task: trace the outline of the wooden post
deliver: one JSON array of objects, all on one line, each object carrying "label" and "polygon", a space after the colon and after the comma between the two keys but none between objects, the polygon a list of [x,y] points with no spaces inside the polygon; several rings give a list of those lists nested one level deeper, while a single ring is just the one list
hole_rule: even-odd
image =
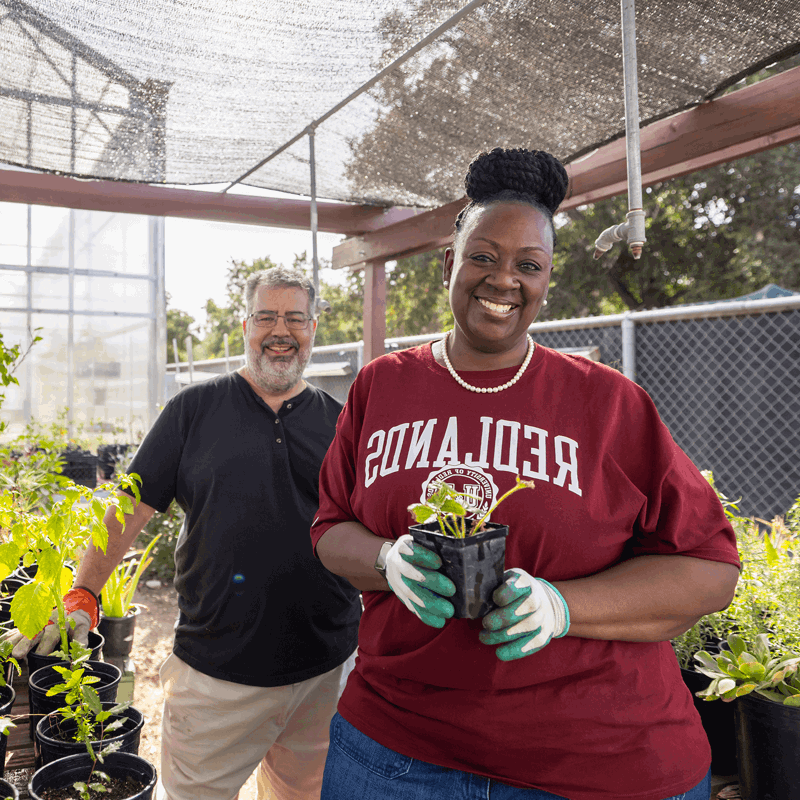
[{"label": "wooden post", "polygon": [[368,262],[364,265],[365,272],[363,318],[364,362],[365,364],[377,357],[384,354],[386,327],[386,304],[385,261],[379,260]]}]

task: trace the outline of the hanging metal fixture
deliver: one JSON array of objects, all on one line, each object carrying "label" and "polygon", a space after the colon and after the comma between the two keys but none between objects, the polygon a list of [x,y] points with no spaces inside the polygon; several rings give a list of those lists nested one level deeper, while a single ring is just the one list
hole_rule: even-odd
[{"label": "hanging metal fixture", "polygon": [[597,259],[611,248],[615,242],[626,240],[634,259],[640,259],[646,238],[645,231],[645,214],[643,208],[639,123],[635,11],[634,0],[621,0],[626,136],[627,154],[628,198],[628,211],[625,222],[604,230],[596,240],[594,258]]}]

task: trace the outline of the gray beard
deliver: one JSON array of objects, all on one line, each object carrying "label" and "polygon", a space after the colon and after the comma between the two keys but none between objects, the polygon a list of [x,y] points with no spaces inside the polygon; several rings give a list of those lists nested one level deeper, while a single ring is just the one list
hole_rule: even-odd
[{"label": "gray beard", "polygon": [[274,357],[269,357],[262,348],[256,350],[246,345],[245,350],[245,363],[250,377],[257,386],[269,394],[282,394],[289,391],[301,380],[303,372],[311,354],[310,344],[306,353],[301,348],[289,354],[289,361],[275,361]]}]

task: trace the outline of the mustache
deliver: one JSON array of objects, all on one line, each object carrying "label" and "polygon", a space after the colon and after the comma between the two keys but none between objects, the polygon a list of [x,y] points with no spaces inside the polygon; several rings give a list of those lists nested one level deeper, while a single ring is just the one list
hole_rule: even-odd
[{"label": "mustache", "polygon": [[262,351],[274,345],[281,345],[290,346],[297,350],[299,349],[299,345],[297,341],[290,337],[273,337],[264,341],[261,346]]}]

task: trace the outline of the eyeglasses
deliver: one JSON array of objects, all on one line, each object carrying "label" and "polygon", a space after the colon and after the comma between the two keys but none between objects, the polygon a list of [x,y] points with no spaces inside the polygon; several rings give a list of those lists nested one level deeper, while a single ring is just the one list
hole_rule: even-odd
[{"label": "eyeglasses", "polygon": [[275,327],[279,318],[282,318],[287,328],[291,330],[300,330],[307,329],[310,321],[313,318],[299,312],[290,312],[284,315],[280,315],[274,312],[266,311],[259,311],[249,315],[247,319],[253,318],[254,324],[258,327],[268,329]]}]

